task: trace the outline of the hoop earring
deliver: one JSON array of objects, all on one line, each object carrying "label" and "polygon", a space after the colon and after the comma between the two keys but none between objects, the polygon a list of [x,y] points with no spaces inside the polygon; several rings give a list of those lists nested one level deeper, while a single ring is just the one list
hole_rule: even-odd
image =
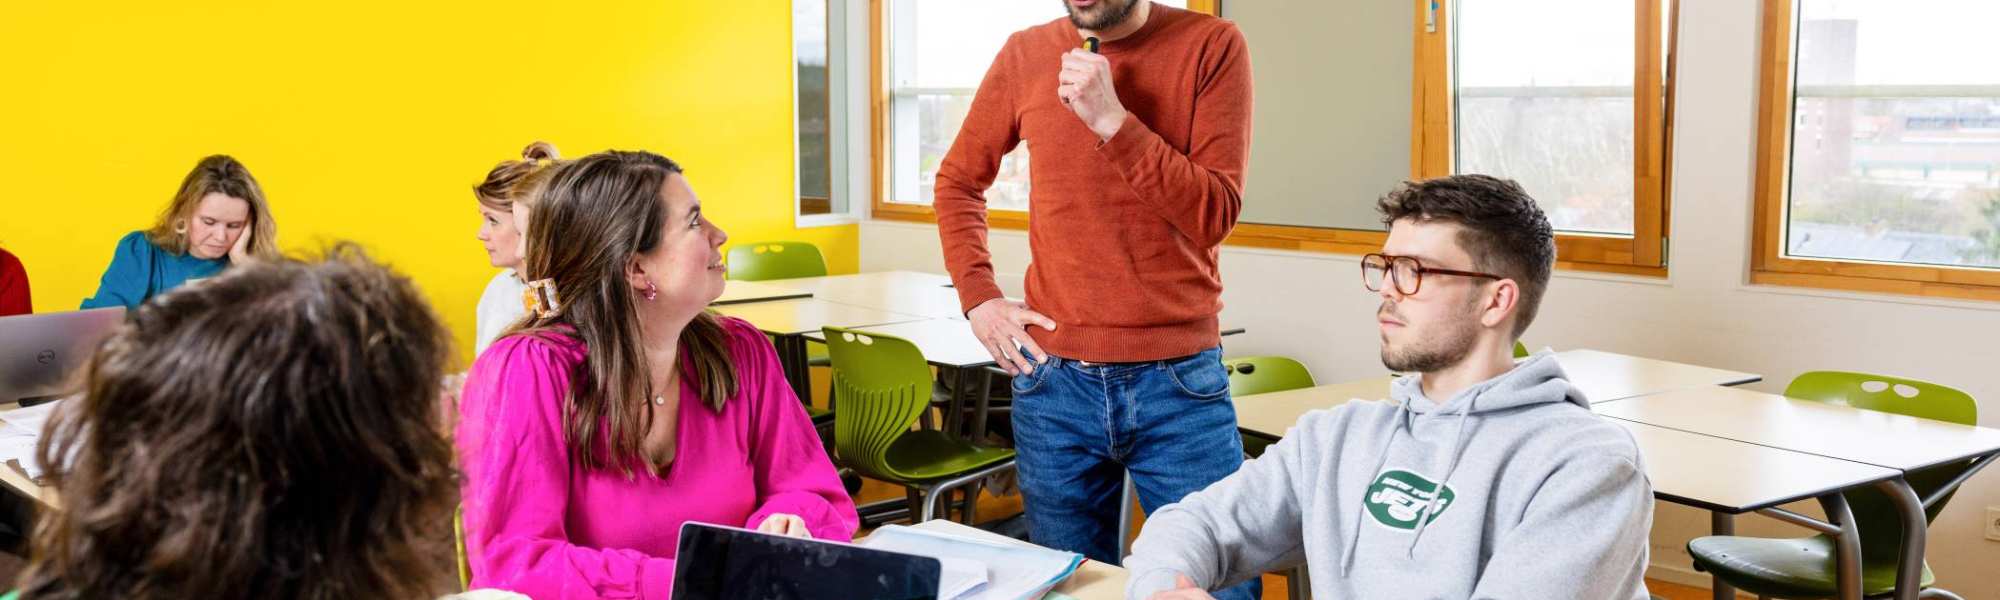
[{"label": "hoop earring", "polygon": [[178,235],[186,235],[186,225],[185,221],[177,222],[173,230]]}]

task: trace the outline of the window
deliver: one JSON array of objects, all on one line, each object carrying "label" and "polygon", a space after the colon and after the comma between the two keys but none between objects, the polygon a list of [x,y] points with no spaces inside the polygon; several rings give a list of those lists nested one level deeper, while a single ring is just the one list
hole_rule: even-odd
[{"label": "window", "polygon": [[[954,139],[988,66],[1011,33],[1064,16],[1063,8],[1053,0],[981,2],[958,0],[881,0],[876,23],[880,101],[877,175],[885,184],[878,190],[877,215],[930,215],[937,169]],[[991,211],[1026,211],[1029,197],[1028,151],[1024,143],[1003,158],[1001,168],[986,196]],[[1187,0],[1166,0],[1162,4],[1187,8]],[[1213,13],[1213,0],[1206,9],[1197,0],[1195,9]]]},{"label": "window", "polygon": [[832,18],[828,10],[828,0],[793,0],[793,26],[795,69],[795,95],[798,216],[846,213],[845,202],[836,203],[835,198],[845,194],[834,194],[836,166],[833,157],[834,136],[832,116],[833,88],[829,57],[834,53],[835,46],[830,41]]},{"label": "window", "polygon": [[2000,54],[2000,41],[1984,26],[2000,16],[2000,5],[1988,0],[1912,0],[1896,3],[1838,0],[1767,0],[1758,169],[1758,216],[1753,281],[1915,294],[2000,299],[2000,65],[1989,58]]},{"label": "window", "polygon": [[1657,274],[1664,265],[1669,45],[1671,0],[1459,0],[1448,5],[1453,14],[1426,14],[1419,42],[1418,79],[1424,90],[1418,99],[1417,176],[1477,173],[1515,179],[1540,203],[1558,232],[1558,258],[1565,266]]}]

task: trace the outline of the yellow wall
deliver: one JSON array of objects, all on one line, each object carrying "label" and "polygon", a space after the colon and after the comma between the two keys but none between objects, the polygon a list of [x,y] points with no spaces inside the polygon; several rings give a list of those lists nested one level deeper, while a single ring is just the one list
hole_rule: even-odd
[{"label": "yellow wall", "polygon": [[471,344],[475,301],[493,272],[474,236],[478,221],[470,186],[534,138],[552,141],[571,157],[608,148],[656,150],[682,163],[708,214],[738,241],[797,239],[821,244],[835,272],[852,272],[858,259],[856,227],[794,228],[789,3],[632,0],[569,3],[484,0],[477,2],[297,2],[209,0],[117,3],[16,2],[0,24],[0,110],[0,244],[20,256],[30,273],[37,310],[68,310],[92,292],[119,236],[149,224],[194,162],[207,153],[231,153],[251,168],[272,200],[281,246],[290,251],[316,248],[335,238],[356,241],[418,282],[466,348]]}]

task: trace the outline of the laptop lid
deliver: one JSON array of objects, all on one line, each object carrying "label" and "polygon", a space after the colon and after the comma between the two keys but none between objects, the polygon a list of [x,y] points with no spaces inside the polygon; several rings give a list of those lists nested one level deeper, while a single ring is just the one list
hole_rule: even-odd
[{"label": "laptop lid", "polygon": [[125,310],[122,306],[87,310],[0,317],[0,402],[61,396],[76,391],[82,382],[76,377],[93,355],[98,345],[112,334],[123,321]]},{"label": "laptop lid", "polygon": [[934,558],[865,548],[842,542],[802,539],[687,521],[681,529],[676,559],[673,600],[935,600],[939,591],[942,565]]}]

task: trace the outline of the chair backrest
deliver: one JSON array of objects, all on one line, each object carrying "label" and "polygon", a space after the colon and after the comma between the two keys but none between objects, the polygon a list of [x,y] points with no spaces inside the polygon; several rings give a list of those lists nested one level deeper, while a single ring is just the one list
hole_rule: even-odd
[{"label": "chair backrest", "polygon": [[[1951,387],[1917,380],[1862,373],[1834,371],[1815,371],[1801,374],[1788,385],[1785,395],[1793,398],[1837,404],[1967,425],[1977,425],[1977,403],[1969,394]],[[1872,488],[1844,492],[1861,534],[1864,562],[1895,561],[1898,557],[1903,530],[1895,506],[1886,495]],[[1970,460],[1907,473],[1904,477],[1920,498],[1929,496],[1972,465]],[[1935,519],[1950,498],[1948,494],[1926,509],[1927,521]]]},{"label": "chair backrest", "polygon": [[1276,356],[1257,356],[1223,359],[1224,365],[1228,369],[1231,397],[1239,397],[1255,394],[1310,387],[1316,384],[1305,366],[1292,358]]},{"label": "chair backrest", "polygon": [[1526,358],[1532,354],[1524,342],[1517,340],[1513,347],[1513,357],[1517,359]]},{"label": "chair backrest", "polygon": [[780,241],[742,244],[733,247],[728,251],[726,264],[728,279],[742,281],[754,281],[824,276],[828,274],[825,261],[817,246],[807,242]]},{"label": "chair backrest", "polygon": [[832,367],[833,388],[839,403],[834,426],[836,452],[842,463],[866,476],[895,481],[902,479],[887,463],[887,451],[893,442],[908,431],[930,403],[933,377],[927,362],[917,347],[904,339],[827,326],[824,331]]}]

